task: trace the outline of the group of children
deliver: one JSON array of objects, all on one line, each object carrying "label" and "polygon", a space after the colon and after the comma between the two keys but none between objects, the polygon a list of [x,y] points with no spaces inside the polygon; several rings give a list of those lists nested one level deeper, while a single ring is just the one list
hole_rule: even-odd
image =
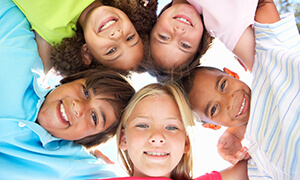
[{"label": "group of children", "polygon": [[[273,1],[226,2],[220,1],[211,1],[207,3],[196,1],[175,0],[166,7],[156,20],[156,11],[157,1],[148,0],[114,1],[62,1],[36,2],[32,0],[2,0],[0,7],[0,22],[4,25],[0,33],[1,39],[0,43],[2,95],[0,121],[1,125],[0,160],[2,167],[0,173],[2,178],[77,179],[108,178],[116,176],[110,165],[100,164],[95,157],[84,150],[106,141],[117,133],[119,152],[130,179],[143,179],[143,177],[161,177],[157,179],[237,179],[260,178],[294,179],[298,177],[300,168],[298,164],[299,122],[299,72],[300,38],[292,15],[280,18]],[[192,174],[192,144],[188,129],[194,125],[193,109],[201,121],[229,127],[221,138],[222,142],[219,146],[220,156],[231,162],[235,165],[220,172],[215,171],[196,178]],[[209,67],[199,67],[199,57],[206,52],[214,36],[218,38],[241,59],[253,75],[253,84],[251,90],[246,84],[219,70]],[[160,83],[148,85],[136,93],[125,77],[131,71],[141,72],[147,70],[161,81],[171,79],[173,83]],[[53,67],[65,77],[57,88],[51,89],[42,88],[37,78]],[[251,159],[246,163],[249,156],[240,143],[246,131],[245,137],[250,141],[249,152]],[[244,16],[236,16],[237,10]],[[254,23],[255,41],[252,25]]]}]

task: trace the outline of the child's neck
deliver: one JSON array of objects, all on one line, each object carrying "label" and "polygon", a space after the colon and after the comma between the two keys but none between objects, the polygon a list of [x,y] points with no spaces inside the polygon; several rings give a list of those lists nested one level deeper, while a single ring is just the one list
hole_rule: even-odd
[{"label": "child's neck", "polygon": [[79,18],[78,21],[81,27],[83,27],[83,24],[85,20],[86,16],[91,9],[92,11],[92,9],[100,6],[104,6],[103,5],[99,0],[95,0],[94,2],[90,4],[87,8],[84,9]]},{"label": "child's neck", "polygon": [[187,4],[188,2],[185,0],[173,0],[172,3],[172,5],[179,4],[179,3],[183,3]]}]

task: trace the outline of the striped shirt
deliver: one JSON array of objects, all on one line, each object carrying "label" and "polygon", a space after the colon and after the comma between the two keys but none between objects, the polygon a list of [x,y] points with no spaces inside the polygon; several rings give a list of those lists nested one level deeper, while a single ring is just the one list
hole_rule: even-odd
[{"label": "striped shirt", "polygon": [[249,144],[249,152],[252,158],[248,163],[248,171],[249,179],[277,179],[281,180],[288,179],[299,179],[300,175],[300,79],[300,37],[296,25],[294,16],[291,14],[282,15],[280,21],[273,24],[260,24],[256,22],[254,24],[256,43],[256,55],[252,75],[253,75],[250,116],[245,136]]}]

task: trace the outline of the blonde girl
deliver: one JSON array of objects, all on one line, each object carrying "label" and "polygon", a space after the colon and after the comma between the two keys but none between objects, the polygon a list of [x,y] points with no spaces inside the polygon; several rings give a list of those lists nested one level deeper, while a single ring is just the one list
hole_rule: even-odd
[{"label": "blonde girl", "polygon": [[[119,147],[119,153],[127,172],[131,176],[141,175],[150,176],[154,175],[174,179],[191,179],[192,175],[192,153],[189,135],[186,129],[194,125],[193,116],[185,97],[181,90],[175,84],[168,84],[164,85],[160,84],[150,84],[136,93],[126,108],[119,127],[117,131],[117,139]],[[168,171],[159,170],[154,167],[149,167],[148,169],[156,171],[148,171],[144,167],[143,169],[135,166],[139,164],[138,153],[133,158],[132,156],[130,147],[136,143],[140,144],[142,146],[143,142],[134,142],[129,139],[130,135],[131,126],[136,126],[143,134],[151,139],[152,146],[142,153],[146,156],[150,156],[150,158],[158,158],[157,161],[162,158],[162,162],[169,158],[171,159],[173,155],[173,151],[168,151],[164,148],[171,149],[172,143],[169,144],[168,140],[172,141],[172,136],[177,137],[176,142],[181,138],[184,138],[180,148],[178,145],[175,149],[180,149],[182,153],[177,158],[175,163],[171,163],[173,167],[167,167]],[[154,128],[158,123],[154,122],[157,117],[161,122],[163,132],[155,132],[152,134]],[[160,169],[164,169],[164,167],[154,163],[152,164]],[[150,106],[146,109],[141,109],[146,106]],[[150,151],[149,149],[157,152],[155,153]],[[173,115],[172,112],[176,112]],[[171,139],[167,139],[168,136]]]}]

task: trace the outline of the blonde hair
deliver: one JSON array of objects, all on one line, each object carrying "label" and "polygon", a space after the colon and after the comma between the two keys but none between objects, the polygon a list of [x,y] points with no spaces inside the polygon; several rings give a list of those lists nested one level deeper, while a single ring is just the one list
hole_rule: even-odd
[{"label": "blonde hair", "polygon": [[[122,130],[126,127],[127,122],[130,115],[136,106],[140,101],[146,97],[150,96],[169,95],[176,103],[179,109],[182,121],[184,125],[189,141],[190,141],[188,130],[188,128],[195,125],[192,112],[186,96],[178,85],[169,83],[166,84],[154,83],[144,87],[140,90],[134,95],[125,109],[119,126],[117,132],[117,145],[119,146],[121,134]],[[190,147],[187,153],[183,155],[182,159],[180,161],[176,167],[172,170],[171,175],[171,179],[191,179],[192,175],[192,153],[191,142]],[[133,164],[127,152],[128,151],[122,151],[119,147],[118,152],[123,164],[128,174],[131,176],[133,175]]]}]

